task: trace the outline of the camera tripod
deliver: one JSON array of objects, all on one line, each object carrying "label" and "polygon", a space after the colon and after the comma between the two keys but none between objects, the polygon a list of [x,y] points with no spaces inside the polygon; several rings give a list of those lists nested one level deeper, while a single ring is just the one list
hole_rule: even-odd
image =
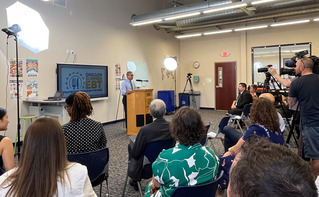
[{"label": "camera tripod", "polygon": [[191,79],[191,75],[189,74],[188,73],[185,86],[183,91],[182,96],[180,100],[182,101],[183,99],[184,94],[185,96],[185,92],[188,82],[190,85],[190,90],[191,94],[190,95],[192,98],[192,103],[194,108],[197,109],[197,104],[194,96],[194,92]]},{"label": "camera tripod", "polygon": [[[294,115],[291,124],[288,117],[287,116],[287,112],[285,109],[283,104],[281,95],[279,94],[279,90],[276,89],[275,82],[281,91],[282,89],[279,83],[270,73],[266,72],[266,74],[265,72],[266,78],[264,82],[263,93],[267,93],[270,92],[269,82],[271,82],[276,94],[276,96],[279,102],[284,115],[284,117],[287,123],[289,128],[289,133],[286,142],[286,144],[290,144],[289,143],[291,136],[294,138],[295,143],[297,147],[299,147],[297,138],[294,131],[296,129],[300,126],[295,123],[297,122],[295,118],[296,118]],[[285,92],[286,94],[286,91]]]}]

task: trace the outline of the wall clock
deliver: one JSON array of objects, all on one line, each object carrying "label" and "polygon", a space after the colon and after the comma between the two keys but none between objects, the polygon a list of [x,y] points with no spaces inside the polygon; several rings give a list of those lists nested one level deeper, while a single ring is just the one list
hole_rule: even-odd
[{"label": "wall clock", "polygon": [[196,60],[193,64],[193,66],[196,70],[197,69],[200,67],[200,63],[197,61]]}]

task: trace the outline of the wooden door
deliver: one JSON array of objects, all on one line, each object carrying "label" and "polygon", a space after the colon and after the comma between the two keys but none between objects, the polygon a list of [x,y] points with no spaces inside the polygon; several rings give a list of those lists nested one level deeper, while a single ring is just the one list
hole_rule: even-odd
[{"label": "wooden door", "polygon": [[232,103],[236,98],[236,91],[237,87],[236,82],[236,62],[223,62],[221,63],[215,63],[215,87],[216,96],[215,94],[216,106],[216,110],[226,110],[230,109]]}]

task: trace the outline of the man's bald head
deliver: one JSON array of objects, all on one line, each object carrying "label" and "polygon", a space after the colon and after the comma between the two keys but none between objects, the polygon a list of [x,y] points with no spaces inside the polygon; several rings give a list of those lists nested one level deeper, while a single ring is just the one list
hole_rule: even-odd
[{"label": "man's bald head", "polygon": [[269,99],[273,104],[275,101],[275,97],[270,93],[264,93],[260,95],[259,98],[264,98]]}]

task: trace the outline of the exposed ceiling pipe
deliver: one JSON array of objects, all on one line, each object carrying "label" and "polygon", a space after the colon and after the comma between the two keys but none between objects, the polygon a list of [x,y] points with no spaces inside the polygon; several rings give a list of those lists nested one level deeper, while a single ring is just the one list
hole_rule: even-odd
[{"label": "exposed ceiling pipe", "polygon": [[303,17],[300,15],[313,14],[317,14],[319,11],[319,7],[312,8],[314,7],[312,6],[308,6],[310,7],[304,10],[295,11],[295,10],[288,9],[288,12],[284,12],[273,14],[261,15],[256,15],[253,17],[239,17],[235,19],[231,18],[231,19],[218,20],[212,21],[208,21],[200,23],[193,23],[192,25],[186,26],[163,25],[163,27],[160,23],[157,27],[159,29],[163,28],[169,33],[171,32],[186,31],[205,28],[214,27],[219,27],[224,26],[223,30],[224,29],[228,27],[226,26],[239,24],[264,23],[270,22],[274,22],[274,19],[278,18],[287,17],[299,18]]},{"label": "exposed ceiling pipe", "polygon": [[182,14],[182,13],[194,11],[203,9],[208,8],[214,6],[218,6],[226,4],[230,4],[233,2],[230,0],[217,0],[213,2],[215,3],[208,2],[204,2],[192,4],[189,4],[181,6],[171,8],[163,10],[156,11],[151,13],[138,15],[135,15],[131,17],[131,22],[141,21],[153,18],[158,18],[175,14]]},{"label": "exposed ceiling pipe", "polygon": [[[299,10],[303,7],[302,6],[306,5],[310,3],[317,3],[318,5],[319,1],[317,0],[291,0],[288,2],[281,2],[276,4],[268,5],[262,5],[256,6],[256,9],[258,9],[258,13],[255,14],[263,14],[266,12],[270,12],[270,14],[273,14],[273,11],[280,12],[280,13],[285,12],[289,12],[288,8],[292,8],[295,10]],[[230,11],[226,11],[221,13],[219,13],[212,15],[202,15],[200,16],[187,19],[183,19],[176,21],[176,26],[184,26],[198,23],[208,21],[223,19],[233,19],[233,20],[241,16],[248,16],[243,12],[239,13],[231,10]],[[165,24],[164,22],[158,25]],[[254,17],[256,16],[251,16]]]},{"label": "exposed ceiling pipe", "polygon": [[[275,1],[271,4],[262,4],[231,10],[223,11],[211,14],[203,14],[185,19],[181,19],[174,21],[166,21],[158,23],[154,25],[155,29],[164,29],[168,32],[183,32],[197,29],[213,27],[224,28],[221,26],[227,26],[240,24],[242,25],[267,21],[275,20],[272,18],[302,16],[300,15],[318,12],[319,4],[319,0],[290,0],[288,1]],[[158,11],[152,13],[133,16],[131,22],[149,19],[152,18],[162,18],[166,16],[204,9],[208,7],[212,7],[227,4],[232,4],[236,0],[221,0],[215,1],[213,1],[191,4],[181,6]]]}]

